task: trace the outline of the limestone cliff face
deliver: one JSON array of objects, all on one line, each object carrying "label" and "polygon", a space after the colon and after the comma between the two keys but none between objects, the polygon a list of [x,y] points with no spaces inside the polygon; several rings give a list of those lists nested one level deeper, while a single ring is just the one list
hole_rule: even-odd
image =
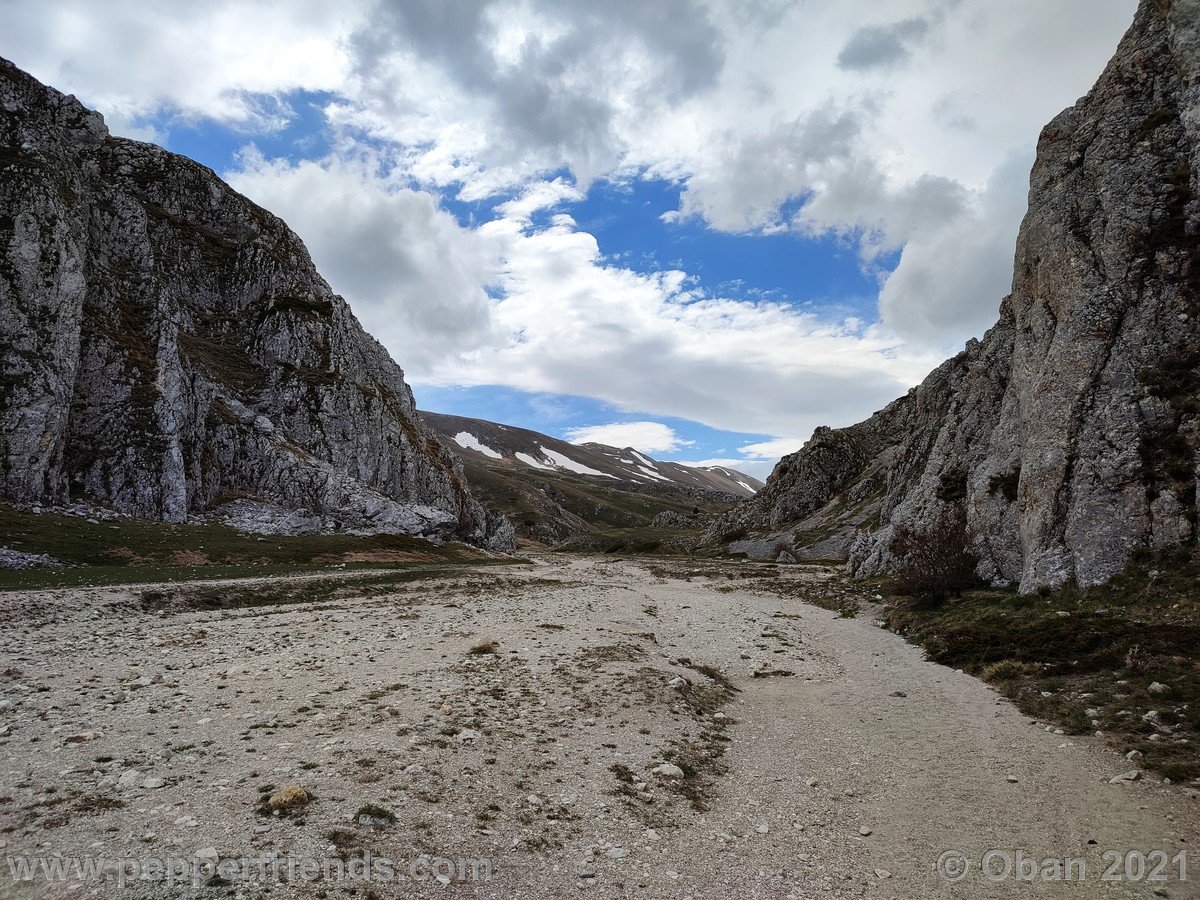
[{"label": "limestone cliff face", "polygon": [[1090,93],[1044,128],[1031,178],[1029,209],[1018,237],[1012,294],[1002,302],[999,322],[985,337],[933,372],[922,385],[863,423],[837,431],[821,430],[803,449],[781,461],[765,490],[716,531],[737,527],[788,533],[795,544],[843,554],[858,573],[885,571],[895,524],[928,525],[948,503],[963,504],[984,576],[1029,590],[1074,579],[1083,585],[1101,582],[1125,567],[1134,549],[1195,543],[1200,429],[1200,34],[1200,0],[1144,0],[1114,57]]},{"label": "limestone cliff face", "polygon": [[511,525],[484,510],[469,494],[458,462],[422,426],[401,371],[316,271],[302,243],[283,222],[237,193],[207,168],[155,146],[110,136],[100,116],[0,59],[0,396],[0,492],[12,499],[56,504],[76,495],[129,513],[175,521],[215,510],[251,527],[328,528],[453,535],[502,550],[513,546]]}]

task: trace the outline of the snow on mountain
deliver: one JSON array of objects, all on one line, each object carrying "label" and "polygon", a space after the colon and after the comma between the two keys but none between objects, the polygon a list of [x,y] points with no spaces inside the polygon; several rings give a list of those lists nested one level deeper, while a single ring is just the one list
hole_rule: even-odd
[{"label": "snow on mountain", "polygon": [[532,431],[482,420],[427,412],[422,412],[423,421],[444,440],[452,442],[464,451],[466,457],[476,454],[489,465],[500,467],[524,467],[544,471],[556,471],[574,475],[600,477],[645,485],[673,485],[722,492],[739,497],[752,497],[763,484],[751,476],[725,467],[696,467],[680,463],[660,461],[632,448],[618,448],[596,443],[575,444]]},{"label": "snow on mountain", "polygon": [[457,434],[452,438],[454,442],[464,449],[475,450],[492,459],[502,459],[503,455],[484,444],[472,434],[464,431]]}]

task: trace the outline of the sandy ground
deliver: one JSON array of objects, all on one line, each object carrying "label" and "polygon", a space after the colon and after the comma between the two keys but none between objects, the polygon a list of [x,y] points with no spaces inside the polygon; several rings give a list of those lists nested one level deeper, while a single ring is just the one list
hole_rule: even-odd
[{"label": "sandy ground", "polygon": [[[0,850],[10,871],[0,873],[0,897],[624,897],[679,898],[1196,897],[1200,857],[1192,881],[1180,881],[1179,860],[1198,836],[1196,792],[1146,776],[1135,784],[1108,783],[1133,765],[1092,738],[1065,737],[1029,720],[980,681],[924,661],[921,652],[873,623],[869,605],[856,619],[739,585],[738,564],[665,563],[545,556],[528,565],[472,570],[398,586],[381,595],[226,610],[196,610],[183,600],[164,608],[140,602],[144,587],[5,594],[0,685]],[[986,879],[979,862],[988,849],[994,877],[1018,859],[1083,858],[1068,881]],[[939,857],[955,850],[972,865],[964,879],[953,883],[934,871]],[[817,580],[832,591],[847,589],[823,570],[788,566],[779,578]],[[290,786],[311,798],[277,813],[267,801]],[[183,860],[213,868],[223,876],[197,890]],[[1121,854],[1116,880],[1102,881],[1109,849]],[[11,881],[17,862],[40,867],[31,881]],[[75,860],[99,870],[79,877]]]}]

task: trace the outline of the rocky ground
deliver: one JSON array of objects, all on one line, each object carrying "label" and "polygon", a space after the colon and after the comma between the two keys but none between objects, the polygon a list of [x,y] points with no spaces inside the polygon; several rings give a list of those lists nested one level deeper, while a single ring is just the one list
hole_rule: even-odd
[{"label": "rocky ground", "polygon": [[[0,873],[0,896],[479,897],[822,898],[826,897],[1199,896],[1173,860],[1198,836],[1194,791],[1153,778],[1111,782],[1134,765],[1093,738],[1066,737],[1030,720],[977,679],[924,661],[921,652],[875,624],[871,599],[820,566],[778,567],[780,584],[808,581],[836,606],[862,605],[853,618],[745,583],[756,564],[544,556],[522,565],[337,581],[307,578],[290,594],[273,582],[10,592],[0,642],[0,842],[10,872]],[[1083,857],[1087,883],[988,881],[975,869],[955,884],[934,873],[940,854],[957,849],[974,861],[992,847],[1034,858]],[[213,866],[269,857],[323,866],[325,878],[275,881],[232,868],[200,890],[148,870],[119,882],[122,868],[184,858]],[[1167,852],[1166,881],[1101,881],[1104,851]],[[11,882],[14,860],[103,858],[97,877]],[[350,877],[383,859],[399,877],[368,882]]]}]

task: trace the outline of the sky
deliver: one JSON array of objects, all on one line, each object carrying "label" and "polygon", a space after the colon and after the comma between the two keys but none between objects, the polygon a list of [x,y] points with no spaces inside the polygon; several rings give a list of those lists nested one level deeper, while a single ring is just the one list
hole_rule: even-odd
[{"label": "sky", "polygon": [[1011,281],[1011,263],[1039,129],[1091,87],[1133,16],[1135,0],[605,0],[383,0],[180,3],[150,0],[1,2],[0,55],[103,113],[112,131],[194,157],[292,225],[324,276],[402,366],[422,408],[519,425],[563,438],[632,446],[662,459],[729,465],[764,479],[779,456],[797,449],[818,425],[845,426],[878,410],[991,325]]}]

